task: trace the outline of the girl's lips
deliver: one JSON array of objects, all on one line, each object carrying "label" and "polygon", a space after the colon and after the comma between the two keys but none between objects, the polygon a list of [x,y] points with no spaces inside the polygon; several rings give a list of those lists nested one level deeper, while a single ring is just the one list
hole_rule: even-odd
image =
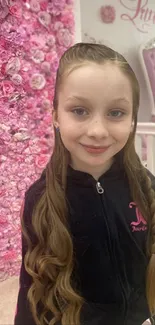
[{"label": "girl's lips", "polygon": [[85,150],[90,153],[102,153],[106,151],[109,147],[109,146],[104,147],[90,146],[86,145],[82,145]]}]

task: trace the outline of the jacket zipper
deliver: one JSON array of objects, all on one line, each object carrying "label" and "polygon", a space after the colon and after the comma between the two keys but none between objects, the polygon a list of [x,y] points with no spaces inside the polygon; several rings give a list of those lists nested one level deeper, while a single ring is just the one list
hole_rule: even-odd
[{"label": "jacket zipper", "polygon": [[103,194],[104,193],[104,189],[102,187],[100,182],[97,182],[96,186],[97,190],[97,191],[99,194]]},{"label": "jacket zipper", "polygon": [[[122,288],[122,292],[125,305],[125,313],[124,317],[125,315],[124,325],[126,324],[127,320],[127,316],[128,310],[127,312],[128,306],[127,308],[128,304],[126,297],[125,290],[125,289],[120,276],[119,271],[117,274],[121,288]],[[96,185],[96,187],[98,194],[102,195],[104,192],[104,190],[100,182],[97,182]],[[106,224],[108,229],[109,235],[109,243],[110,241],[110,233],[107,221]]]}]

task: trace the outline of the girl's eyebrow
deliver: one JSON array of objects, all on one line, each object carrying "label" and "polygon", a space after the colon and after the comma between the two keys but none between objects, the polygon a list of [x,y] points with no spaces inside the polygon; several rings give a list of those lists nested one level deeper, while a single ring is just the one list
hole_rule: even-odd
[{"label": "girl's eyebrow", "polygon": [[75,99],[77,100],[89,102],[90,101],[86,98],[81,96],[72,96],[68,97],[66,101],[72,100]]},{"label": "girl's eyebrow", "polygon": [[128,104],[130,104],[130,102],[127,98],[123,97],[119,97],[117,98],[112,100],[112,102],[116,103],[122,101]]},{"label": "girl's eyebrow", "polygon": [[[66,101],[69,101],[74,99],[87,102],[88,104],[89,100],[88,99],[82,96],[73,96],[75,95],[68,97]],[[120,97],[113,99],[112,102],[115,103],[122,101],[128,104],[130,104],[130,102],[127,98],[123,97]]]}]

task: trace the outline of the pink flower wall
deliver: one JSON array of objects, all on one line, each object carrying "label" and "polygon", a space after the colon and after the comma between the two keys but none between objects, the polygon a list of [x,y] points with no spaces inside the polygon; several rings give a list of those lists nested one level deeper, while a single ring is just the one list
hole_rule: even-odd
[{"label": "pink flower wall", "polygon": [[74,27],[73,8],[72,0],[0,0],[0,282],[10,276],[19,274],[21,258],[20,210],[26,189],[38,178],[49,159],[52,152],[53,142],[53,133],[51,125],[51,114],[54,89],[55,77],[59,59],[62,54],[73,42]]}]

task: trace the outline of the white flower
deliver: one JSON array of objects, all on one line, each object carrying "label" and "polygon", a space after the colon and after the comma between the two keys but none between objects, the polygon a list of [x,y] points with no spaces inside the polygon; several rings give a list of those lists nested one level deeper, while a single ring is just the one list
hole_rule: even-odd
[{"label": "white flower", "polygon": [[28,133],[28,129],[26,128],[21,128],[17,131],[19,132],[16,132],[13,136],[14,140],[17,141],[23,141],[29,139],[30,139],[30,135]]},{"label": "white flower", "polygon": [[51,15],[45,11],[41,11],[40,13],[39,11],[38,17],[39,21],[43,26],[47,27],[51,22]]},{"label": "white flower", "polygon": [[46,83],[46,81],[43,75],[42,75],[38,73],[37,73],[33,75],[30,80],[30,84],[31,88],[35,90],[39,90],[43,89]]},{"label": "white flower", "polygon": [[21,64],[19,58],[15,57],[11,58],[8,62],[6,66],[6,73],[10,75],[12,75],[16,73],[20,70]]},{"label": "white flower", "polygon": [[49,110],[51,107],[51,103],[49,99],[44,99],[42,102],[42,108],[45,110]]},{"label": "white flower", "polygon": [[57,34],[57,38],[60,45],[65,46],[66,48],[70,46],[71,46],[72,42],[72,36],[68,30],[66,29],[61,29],[59,30],[58,30]]},{"label": "white flower", "polygon": [[55,43],[55,39],[54,35],[49,35],[47,39],[46,44],[50,47],[52,47]]},{"label": "white flower", "polygon": [[33,12],[39,12],[40,10],[40,5],[38,1],[39,0],[31,0],[30,3],[30,7]]},{"label": "white flower", "polygon": [[44,60],[45,55],[44,52],[38,49],[34,49],[36,50],[32,50],[32,60],[36,63],[40,63],[44,61]]},{"label": "white flower", "polygon": [[12,81],[15,85],[19,85],[22,84],[22,76],[18,74],[13,74],[15,75],[12,75],[11,79]]}]

